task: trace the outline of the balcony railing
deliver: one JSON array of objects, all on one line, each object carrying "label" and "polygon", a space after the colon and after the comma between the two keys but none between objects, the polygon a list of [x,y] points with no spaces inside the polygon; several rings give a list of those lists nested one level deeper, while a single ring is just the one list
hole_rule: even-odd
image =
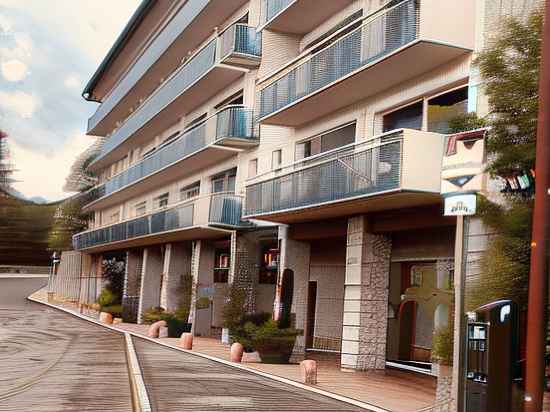
[{"label": "balcony railing", "polygon": [[348,146],[340,150],[295,164],[292,168],[299,169],[282,176],[247,186],[246,191],[246,216],[258,216],[271,213],[357,197],[371,195],[400,188],[401,181],[403,142],[403,135],[401,131],[394,134],[385,135],[379,143],[368,142],[365,144]]},{"label": "balcony railing", "polygon": [[105,183],[91,190],[86,198],[87,204],[115,192],[190,156],[204,149],[208,146],[216,143],[221,144],[228,139],[253,143],[258,141],[258,127],[254,120],[253,110],[240,105],[226,107],[207,119],[183,131],[179,137],[154,152],[136,164],[115,176]]},{"label": "balcony railing", "polygon": [[[178,97],[184,93],[219,63],[233,53],[257,57],[261,55],[258,48],[261,41],[253,28],[239,24],[228,29],[218,38],[212,40],[199,51],[189,60],[180,67],[140,106],[122,124],[106,141],[102,148],[99,158],[103,157],[125,141],[149,122]],[[225,51],[221,45],[225,42]],[[230,36],[234,37],[232,42]],[[229,54],[224,55],[222,51]]]},{"label": "balcony railing", "polygon": [[140,237],[154,235],[176,230],[209,225],[227,227],[238,227],[251,225],[247,222],[242,221],[242,197],[237,196],[233,193],[219,193],[206,196],[199,197],[160,211],[108,226],[90,230],[78,234],[73,237],[73,245],[76,250],[91,248],[110,244],[108,243],[127,241]]},{"label": "balcony railing", "polygon": [[109,96],[102,102],[88,122],[88,130],[95,128],[104,117],[123,99],[145,74],[159,59],[163,54],[176,40],[202,10],[208,4],[210,0],[189,1],[182,7],[174,17],[145,50],[135,63]]},{"label": "balcony railing", "polygon": [[261,33],[256,32],[255,28],[249,26],[245,24],[234,24],[227,29],[220,37],[220,47],[221,59],[222,61],[229,56],[233,54],[244,55],[259,58],[261,55],[262,46]]},{"label": "balcony railing", "polygon": [[75,250],[79,250],[103,245],[115,242],[125,241],[144,236],[156,234],[173,230],[181,229],[193,226],[194,208],[194,204],[187,204],[170,209],[167,209],[160,212],[141,217],[124,222],[78,234],[73,237],[73,246]]},{"label": "balcony railing", "polygon": [[[412,42],[418,38],[419,30],[420,0],[405,0],[395,6],[386,8],[366,18],[360,27],[333,42],[322,50],[311,55],[283,76],[260,91],[260,118],[265,117],[313,93],[382,57]],[[280,1],[281,6],[288,1]]]},{"label": "balcony railing", "polygon": [[224,226],[241,226],[249,224],[242,221],[242,197],[231,194],[224,193],[222,194],[218,194],[212,195],[210,208],[209,223]]},{"label": "balcony railing", "polygon": [[268,22],[272,19],[288,6],[296,0],[263,0],[261,6],[261,23],[264,24]]}]

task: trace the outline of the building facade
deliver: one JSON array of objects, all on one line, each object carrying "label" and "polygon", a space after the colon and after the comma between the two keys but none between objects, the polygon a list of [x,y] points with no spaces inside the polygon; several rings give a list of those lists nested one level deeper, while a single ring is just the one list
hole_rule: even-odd
[{"label": "building facade", "polygon": [[[450,136],[452,119],[469,112],[487,113],[479,77],[471,62],[487,37],[489,22],[509,12],[523,12],[535,3],[462,0],[210,0],[160,1],[144,0],[85,90],[85,98],[101,103],[88,123],[88,134],[107,137],[101,152],[89,168],[100,177],[98,185],[89,192],[85,210],[91,214],[90,229],[74,236],[74,247],[96,260],[117,252],[126,262],[123,304],[133,308],[137,323],[149,307],[177,308],[180,277],[188,275],[194,278],[193,324],[195,335],[217,336],[223,324],[222,312],[228,287],[235,282],[247,290],[247,312],[272,312],[277,319],[290,295],[292,322],[305,333],[297,339],[293,357],[299,360],[316,351],[336,353],[344,369],[384,369],[387,364],[431,373],[433,335],[451,324],[456,218],[443,216],[443,193],[453,190],[454,176],[445,165],[454,160],[477,158],[476,174],[484,163],[483,133]],[[476,190],[487,191],[487,179],[480,175],[471,183]],[[485,234],[484,229],[474,223],[471,236]],[[460,169],[458,176],[473,172]]]}]

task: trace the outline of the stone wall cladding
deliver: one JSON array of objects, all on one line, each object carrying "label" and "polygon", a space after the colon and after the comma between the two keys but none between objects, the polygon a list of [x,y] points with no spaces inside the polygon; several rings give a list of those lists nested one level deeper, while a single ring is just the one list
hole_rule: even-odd
[{"label": "stone wall cladding", "polygon": [[360,314],[359,349],[357,368],[362,370],[367,369],[385,369],[386,356],[387,322],[388,295],[391,248],[391,239],[387,236],[364,233],[363,242],[362,278]]},{"label": "stone wall cladding", "polygon": [[235,284],[246,291],[245,312],[250,313],[255,312],[256,306],[256,287],[258,283],[259,271],[261,252],[259,248],[258,239],[262,232],[250,232],[248,233],[241,233],[237,234],[234,255],[235,268],[234,279]]}]

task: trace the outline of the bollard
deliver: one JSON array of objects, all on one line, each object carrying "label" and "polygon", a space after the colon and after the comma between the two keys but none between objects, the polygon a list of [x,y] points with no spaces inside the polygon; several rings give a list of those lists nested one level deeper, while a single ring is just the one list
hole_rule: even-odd
[{"label": "bollard", "polygon": [[147,336],[151,338],[159,338],[160,330],[160,328],[164,327],[168,326],[167,325],[166,321],[162,320],[160,321],[154,322],[154,323],[150,325],[149,330],[148,328]]},{"label": "bollard", "polygon": [[242,362],[243,355],[244,351],[244,349],[243,345],[237,342],[236,342],[231,345],[230,354],[230,358],[231,362],[240,363]]},{"label": "bollard", "polygon": [[192,350],[193,342],[193,335],[190,333],[182,333],[180,340],[180,346],[184,349],[188,350]]},{"label": "bollard", "polygon": [[316,361],[312,360],[305,360],[300,363],[301,369],[301,375],[303,383],[313,385],[317,384],[317,365]]},{"label": "bollard", "polygon": [[110,324],[114,323],[113,322],[113,317],[111,313],[104,312],[100,312],[99,321],[103,323]]}]

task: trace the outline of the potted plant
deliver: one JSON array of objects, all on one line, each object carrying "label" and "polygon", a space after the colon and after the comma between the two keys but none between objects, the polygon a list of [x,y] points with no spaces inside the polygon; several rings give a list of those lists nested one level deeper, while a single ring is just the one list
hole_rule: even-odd
[{"label": "potted plant", "polygon": [[[232,335],[238,334],[237,329],[244,324],[242,321],[244,310],[245,299],[246,295],[245,290],[239,287],[234,282],[228,289],[225,298],[225,304],[223,308],[222,315],[223,319],[222,340],[223,343],[229,343]],[[246,346],[243,342],[239,342],[242,343],[246,351]]]},{"label": "potted plant", "polygon": [[250,322],[245,325],[245,329],[251,338],[253,348],[257,350],[263,363],[285,364],[289,362],[295,342],[297,336],[301,334],[302,332],[293,328],[280,328],[278,322],[271,319],[259,326],[257,326]]},{"label": "potted plant", "polygon": [[[231,329],[229,331],[230,339],[230,343],[234,343],[237,342],[243,345],[245,353],[251,353],[255,351],[253,345],[253,336],[250,334],[255,331],[255,327],[259,327],[272,318],[271,313],[265,312],[259,312],[257,313],[245,314],[241,316],[238,323],[232,325]],[[253,326],[244,327],[250,322]]]}]

